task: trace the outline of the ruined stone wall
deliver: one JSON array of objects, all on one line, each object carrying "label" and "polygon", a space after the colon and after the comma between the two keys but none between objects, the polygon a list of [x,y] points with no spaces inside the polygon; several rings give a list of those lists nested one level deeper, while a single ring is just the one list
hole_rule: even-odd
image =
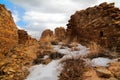
[{"label": "ruined stone wall", "polygon": [[10,11],[8,11],[5,7],[5,6],[0,4],[0,53],[4,53],[3,52],[5,53],[10,50],[13,46],[17,44],[18,40],[17,30],[18,30],[13,20],[13,18]]},{"label": "ruined stone wall", "polygon": [[56,38],[56,40],[61,41],[63,41],[66,37],[66,31],[64,27],[57,27],[55,30],[55,34],[54,34]]},{"label": "ruined stone wall", "polygon": [[42,38],[50,37],[53,36],[53,31],[49,30],[51,29],[47,29],[43,31],[41,37]]},{"label": "ruined stone wall", "polygon": [[98,6],[87,8],[86,10],[82,10],[78,11],[73,15],[71,17],[71,19],[70,19],[68,24],[66,25],[68,26],[67,29],[67,36],[69,36],[70,40],[76,38],[79,43],[80,41],[80,43],[85,45],[91,42],[95,42],[100,45],[102,46],[110,49],[117,48],[116,51],[120,46],[120,9],[115,7],[114,8],[114,3],[106,4],[108,3],[103,3]]},{"label": "ruined stone wall", "polygon": [[29,37],[26,31],[22,30],[18,30],[18,43],[21,44],[25,44],[26,42],[29,38]]}]

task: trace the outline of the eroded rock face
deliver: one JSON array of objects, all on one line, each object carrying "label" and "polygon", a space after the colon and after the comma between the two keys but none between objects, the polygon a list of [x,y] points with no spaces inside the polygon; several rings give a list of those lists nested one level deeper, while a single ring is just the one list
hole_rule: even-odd
[{"label": "eroded rock face", "polygon": [[71,19],[70,19],[68,24],[66,25],[68,26],[67,29],[67,36],[71,37],[70,38],[70,40],[75,39],[79,42],[85,45],[91,42],[95,42],[100,45],[106,48],[109,48],[110,50],[115,49],[115,50],[120,51],[120,9],[115,7],[113,3],[107,4],[108,3],[103,3],[98,6],[88,8],[85,10],[78,11],[73,15],[71,17]]},{"label": "eroded rock face", "polygon": [[53,36],[53,31],[49,30],[51,29],[47,29],[44,31],[43,32],[41,36],[41,38],[44,38]]},{"label": "eroded rock face", "polygon": [[58,41],[61,41],[65,39],[66,37],[66,31],[64,27],[59,27],[55,29],[55,36]]},{"label": "eroded rock face", "polygon": [[18,30],[13,20],[13,18],[10,11],[8,11],[5,7],[5,6],[0,4],[0,53],[7,53],[11,48],[17,44],[18,40],[17,30]]}]

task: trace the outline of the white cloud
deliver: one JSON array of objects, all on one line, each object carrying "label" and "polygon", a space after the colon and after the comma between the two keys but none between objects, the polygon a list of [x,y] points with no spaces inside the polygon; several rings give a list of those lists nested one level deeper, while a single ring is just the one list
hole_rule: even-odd
[{"label": "white cloud", "polygon": [[12,13],[13,17],[13,18],[16,24],[19,20],[20,21],[19,15],[17,11],[18,10],[14,10],[13,15]]},{"label": "white cloud", "polygon": [[23,17],[23,18],[25,21],[29,21],[29,25],[26,26],[26,28],[29,34],[33,36],[34,37],[35,37],[39,38],[42,31],[49,28],[50,29],[52,30],[57,27],[61,26],[65,26],[66,22],[65,24],[66,18],[67,17],[63,14],[55,13],[57,14],[49,13],[44,13],[31,11],[28,11],[28,13],[27,11]]},{"label": "white cloud", "polygon": [[[75,11],[83,9],[88,7],[91,6],[97,5],[103,2],[116,2],[116,6],[119,6],[118,1],[119,0],[11,0],[13,3],[22,7],[26,10],[24,16],[22,16],[24,21],[27,21],[29,23],[25,28],[28,32],[28,33],[34,37],[40,38],[39,37],[42,31],[46,29],[47,28],[52,29],[52,30],[57,27],[61,26],[65,26],[67,23],[70,17],[74,12],[75,14]],[[15,20],[17,21],[17,17]]]},{"label": "white cloud", "polygon": [[49,13],[45,13],[34,11],[29,11],[25,13],[24,20],[32,21],[30,20],[34,21],[38,22],[36,21],[47,22],[52,22],[59,23],[60,21],[60,23],[67,18],[66,17],[64,14],[55,13],[57,14]]},{"label": "white cloud", "polygon": [[18,26],[16,27],[19,29],[24,29],[22,27]]}]

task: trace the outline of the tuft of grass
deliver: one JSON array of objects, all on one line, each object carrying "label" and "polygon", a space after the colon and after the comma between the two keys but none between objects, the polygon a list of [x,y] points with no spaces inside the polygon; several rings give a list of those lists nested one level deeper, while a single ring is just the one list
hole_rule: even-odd
[{"label": "tuft of grass", "polygon": [[107,48],[102,47],[96,43],[95,42],[91,42],[88,46],[88,47],[90,51],[86,57],[90,58],[103,57],[110,57],[109,50],[105,49]]},{"label": "tuft of grass", "polygon": [[90,51],[88,55],[87,56],[87,57],[92,58],[102,56],[104,53],[103,48],[101,48],[101,46],[94,42],[91,42],[88,46],[88,47]]},{"label": "tuft of grass", "polygon": [[93,55],[98,56],[98,55],[100,52],[100,46],[94,42],[90,42],[92,43],[88,46],[90,50],[92,56]]}]

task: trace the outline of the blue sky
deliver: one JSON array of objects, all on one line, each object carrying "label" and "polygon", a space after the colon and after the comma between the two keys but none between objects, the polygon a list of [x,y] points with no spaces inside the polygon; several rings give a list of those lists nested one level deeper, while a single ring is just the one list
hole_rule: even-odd
[{"label": "blue sky", "polygon": [[18,28],[26,30],[29,34],[30,35],[35,38],[39,39],[41,34],[43,30],[48,29],[49,29],[53,30],[54,28],[59,27],[61,26],[66,28],[66,24],[67,24],[69,19],[71,15],[75,13],[75,11],[87,8],[88,7],[94,6],[99,4],[103,2],[109,2],[107,3],[114,2],[115,2],[116,6],[119,7],[120,7],[119,0],[0,0],[0,3],[5,5],[12,13],[12,15],[16,24]]},{"label": "blue sky", "polygon": [[[13,15],[16,17],[19,17],[19,19],[15,21],[17,26],[21,26],[19,27],[24,28],[28,23],[22,19],[23,18],[19,16],[24,16],[25,11],[24,8],[21,7],[12,3],[10,0],[0,0],[0,4],[4,4],[8,10],[9,10],[12,12],[12,16]],[[15,16],[15,15],[16,15],[17,16]]]}]

